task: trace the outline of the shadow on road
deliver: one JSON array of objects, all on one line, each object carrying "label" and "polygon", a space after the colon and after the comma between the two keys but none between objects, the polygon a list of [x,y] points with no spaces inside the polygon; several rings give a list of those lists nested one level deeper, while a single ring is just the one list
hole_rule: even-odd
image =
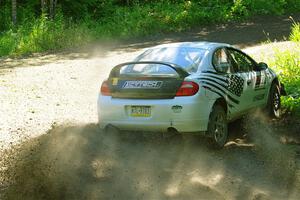
[{"label": "shadow on road", "polygon": [[[236,132],[233,143],[228,145],[221,151],[214,151],[206,147],[205,143],[199,137],[189,136],[164,138],[157,134],[128,134],[118,135],[111,133],[105,133],[99,130],[96,124],[88,124],[79,126],[62,126],[54,127],[45,134],[37,138],[28,141],[6,152],[3,160],[6,167],[1,171],[4,185],[1,189],[2,197],[9,199],[284,199],[294,197],[299,194],[295,188],[295,177],[296,169],[293,163],[294,155],[290,150],[281,144],[268,133],[269,128],[265,129],[262,123],[258,129],[246,127],[241,130],[235,126],[231,128],[231,132]],[[262,137],[246,140],[243,132],[259,134],[264,133]],[[259,140],[268,139],[261,146]],[[240,142],[236,137],[241,137]],[[250,145],[250,141],[256,145]]]},{"label": "shadow on road", "polygon": [[282,16],[260,16],[254,17],[245,21],[239,22],[232,22],[224,24],[213,24],[206,26],[199,26],[195,27],[191,30],[180,33],[167,34],[162,36],[160,35],[151,36],[149,37],[137,38],[128,41],[123,45],[120,46],[120,49],[136,51],[136,50],[164,43],[180,42],[189,41],[191,42],[196,41],[210,41],[228,43],[243,48],[256,45],[266,41],[280,41],[285,40],[289,37],[293,21],[300,21],[300,13]]}]

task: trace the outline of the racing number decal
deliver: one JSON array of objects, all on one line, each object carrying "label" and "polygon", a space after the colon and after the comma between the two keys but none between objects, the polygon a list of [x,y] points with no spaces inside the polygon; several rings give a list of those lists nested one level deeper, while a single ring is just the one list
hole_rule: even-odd
[{"label": "racing number decal", "polygon": [[266,74],[261,72],[261,71],[257,72],[256,73],[256,79],[255,86],[255,90],[265,89],[266,81]]},{"label": "racing number decal", "polygon": [[[256,79],[254,91],[264,90],[266,85],[267,78],[266,77],[266,73],[264,72],[258,71],[260,72],[256,72]],[[257,101],[263,100],[265,96],[265,93],[258,93],[258,94],[254,96],[253,100],[254,102]]]}]

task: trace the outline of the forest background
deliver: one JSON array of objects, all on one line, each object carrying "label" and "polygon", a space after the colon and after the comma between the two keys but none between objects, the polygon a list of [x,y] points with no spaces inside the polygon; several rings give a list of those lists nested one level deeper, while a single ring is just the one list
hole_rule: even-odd
[{"label": "forest background", "polygon": [[142,37],[152,35],[159,35],[174,32],[182,32],[200,26],[243,20],[252,16],[263,15],[282,15],[300,11],[300,0],[188,0],[86,0],[0,0],[0,56],[13,55],[26,55],[37,52],[55,52],[59,50],[71,49],[97,41],[110,40],[116,39],[123,40]]}]

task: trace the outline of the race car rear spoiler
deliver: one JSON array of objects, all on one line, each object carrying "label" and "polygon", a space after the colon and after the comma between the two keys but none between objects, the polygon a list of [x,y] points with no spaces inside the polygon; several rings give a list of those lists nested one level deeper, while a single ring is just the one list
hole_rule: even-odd
[{"label": "race car rear spoiler", "polygon": [[188,76],[189,74],[184,68],[178,65],[172,63],[156,61],[138,61],[136,62],[128,62],[122,63],[117,65],[112,69],[110,74],[109,77],[118,77],[120,75],[120,71],[121,67],[128,65],[143,64],[158,64],[167,66],[171,68],[177,72],[180,78],[184,78]]}]

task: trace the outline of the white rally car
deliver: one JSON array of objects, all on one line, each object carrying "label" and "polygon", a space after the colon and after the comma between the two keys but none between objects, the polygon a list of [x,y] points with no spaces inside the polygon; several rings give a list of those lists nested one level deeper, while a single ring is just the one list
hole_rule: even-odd
[{"label": "white rally car", "polygon": [[227,44],[204,42],[187,42],[185,43],[176,43],[156,46],[148,49],[131,62],[119,64],[112,69],[108,79],[103,82],[98,100],[98,110],[99,124],[101,128],[114,127],[121,130],[156,131],[164,132],[169,131],[176,131],[182,133],[203,133],[210,138],[215,147],[223,147],[226,142],[228,135],[227,123],[241,117],[254,108],[265,108],[271,117],[280,117],[280,95],[285,93],[275,73],[264,63],[258,63],[241,51]]}]

